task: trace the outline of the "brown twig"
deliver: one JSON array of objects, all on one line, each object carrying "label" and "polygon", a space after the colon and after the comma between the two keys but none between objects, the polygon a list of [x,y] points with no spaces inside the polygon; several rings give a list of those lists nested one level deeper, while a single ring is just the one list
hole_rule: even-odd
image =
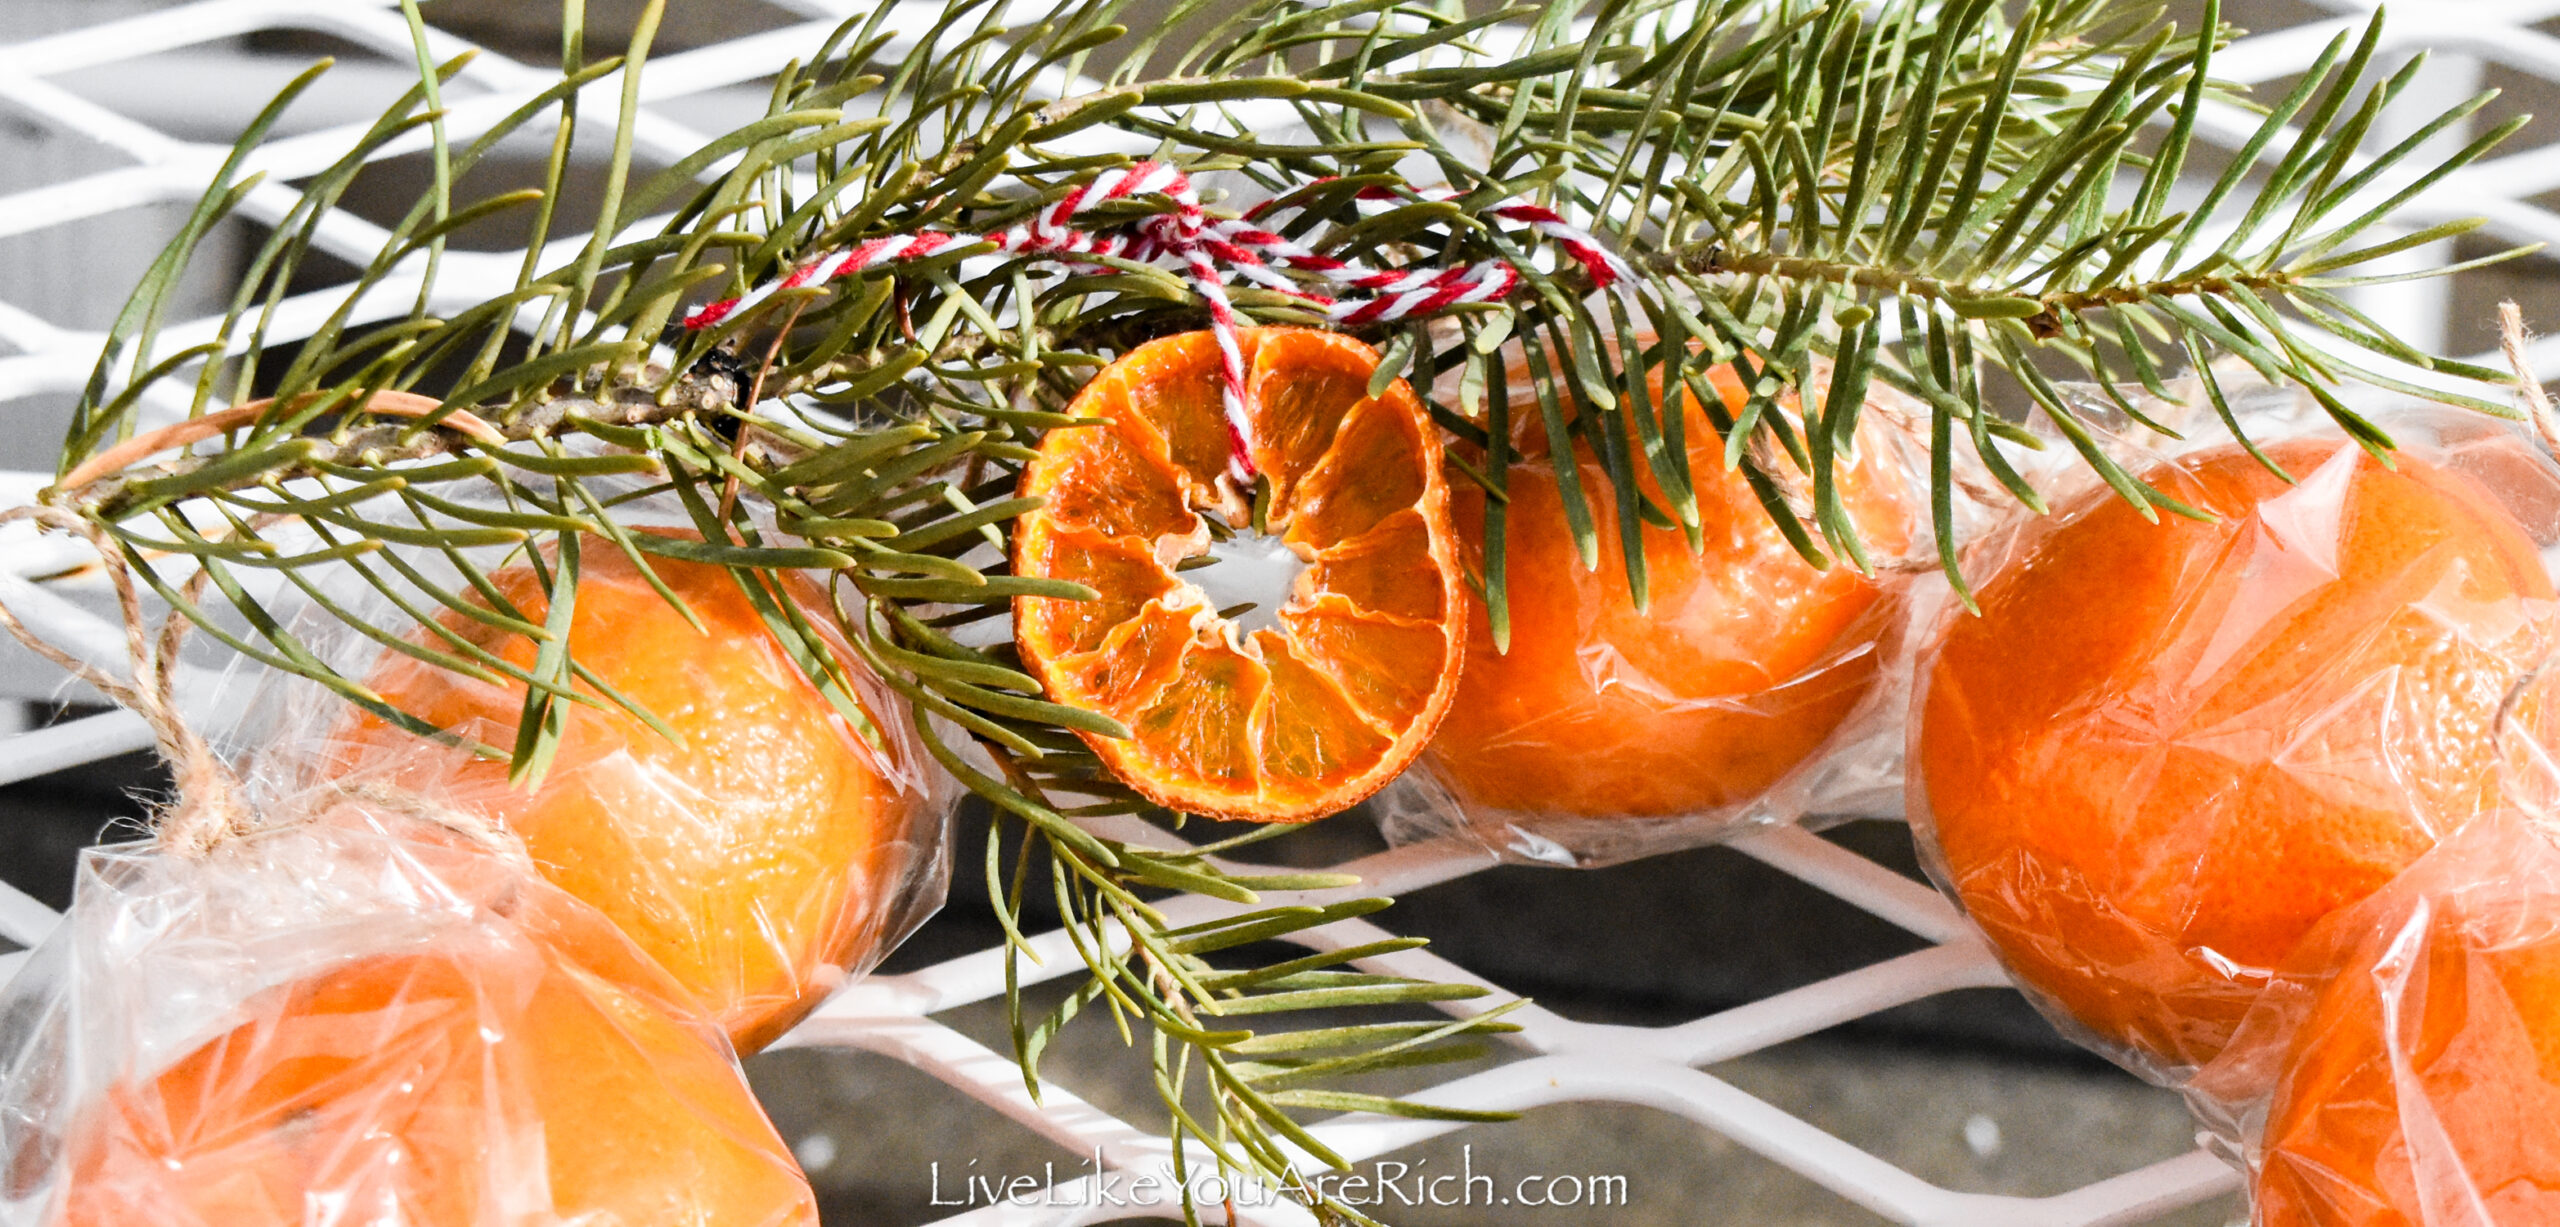
[{"label": "brown twig", "polygon": [[[672,378],[654,367],[637,378],[593,393],[529,401],[501,411],[486,408],[478,416],[457,412],[443,420],[455,430],[420,434],[410,423],[382,423],[324,444],[306,460],[242,479],[227,488],[312,476],[330,467],[375,467],[457,453],[467,445],[490,447],[577,430],[573,418],[626,427],[654,425],[694,415],[707,416],[736,411],[743,391],[727,374],[693,372]],[[111,522],[122,515],[129,485],[145,478],[183,476],[223,457],[219,455],[183,457],[157,473],[135,474],[122,471],[147,453],[138,453],[113,470],[96,459],[84,463],[43,494],[44,501]],[[769,390],[770,396],[783,397],[868,373],[882,361],[871,356],[845,356],[799,371]],[[987,341],[975,336],[951,340],[927,357],[933,364],[963,361],[985,352]],[[134,449],[148,434],[109,451]],[[154,451],[178,445],[177,440],[157,440]],[[214,421],[218,414],[179,425]],[[225,428],[218,425],[198,428],[216,433]]]},{"label": "brown twig", "polygon": [[[779,356],[782,346],[810,300],[803,299],[794,303],[789,314],[774,334],[753,375],[741,407],[749,411],[762,403],[765,383]],[[724,481],[719,518],[727,523],[734,511],[741,479],[732,471]],[[752,433],[743,427],[737,431],[731,454],[732,459],[744,459]]]},{"label": "brown twig", "polygon": [[[94,455],[65,475],[57,485],[68,490],[120,471],[164,451],[180,448],[259,422],[275,404],[271,398],[254,401],[145,432]],[[434,398],[402,391],[376,391],[353,411],[407,418],[424,418],[443,406]],[[495,427],[468,411],[456,409],[438,423],[490,446],[503,445],[508,439]],[[297,407],[319,394],[297,397]]]},{"label": "brown twig", "polygon": [[[326,466],[382,466],[454,453],[468,444],[490,446],[548,436],[574,416],[622,426],[648,425],[727,408],[732,394],[725,379],[680,379],[666,397],[644,380],[595,394],[528,402],[498,416],[494,422],[474,414],[470,419],[477,427],[418,434],[410,424],[385,423],[363,428],[324,446],[302,463],[245,480],[243,484],[312,475]],[[43,495],[47,502],[113,521],[130,486],[145,476],[182,476],[222,457],[183,457],[158,474],[132,474],[91,459]],[[147,434],[109,451],[122,451],[152,438]],[[211,421],[217,414],[179,425]],[[156,451],[178,444],[163,440]],[[217,434],[223,426],[204,428]]]},{"label": "brown twig", "polygon": [[[1715,243],[1698,243],[1632,257],[1631,263],[1648,272],[1703,276],[1726,275],[1765,276],[1810,283],[1823,282],[1856,286],[1924,300],[1959,303],[2012,299],[2036,304],[2037,310],[2017,317],[2039,338],[2062,336],[2065,319],[2081,311],[2185,295],[2228,295],[2236,290],[2257,291],[2282,290],[2294,282],[2288,274],[2226,275],[2128,283],[2094,290],[2028,294],[1976,287],[1881,266],[1759,252],[1735,252]],[[1575,267],[1554,275],[1557,282],[1577,291],[1589,289],[1587,274]]]}]

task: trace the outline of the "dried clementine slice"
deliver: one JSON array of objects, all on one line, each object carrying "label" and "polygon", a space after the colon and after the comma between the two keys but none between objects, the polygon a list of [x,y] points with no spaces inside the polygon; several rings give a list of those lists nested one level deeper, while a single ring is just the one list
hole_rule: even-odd
[{"label": "dried clementine slice", "polygon": [[[1016,523],[1013,564],[1018,575],[1071,580],[1095,590],[1098,599],[1018,598],[1015,636],[1025,663],[1054,700],[1111,716],[1130,730],[1128,739],[1086,735],[1101,761],[1139,794],[1176,810],[1256,821],[1307,821],[1361,801],[1401,770],[1430,737],[1450,701],[1461,664],[1466,608],[1434,430],[1413,392],[1400,380],[1375,398],[1366,391],[1378,357],[1359,341],[1313,329],[1244,329],[1240,333],[1248,377],[1244,429],[1231,433],[1223,411],[1220,349],[1206,331],[1140,345],[1099,375],[1068,409],[1093,423],[1051,430],[1023,476],[1022,494],[1047,500]],[[1212,577],[1233,567],[1271,586],[1292,571],[1284,600],[1219,606]],[[1260,475],[1265,512],[1257,529],[1221,478],[1242,466]],[[1234,436],[1241,435],[1249,466],[1231,465]]]}]

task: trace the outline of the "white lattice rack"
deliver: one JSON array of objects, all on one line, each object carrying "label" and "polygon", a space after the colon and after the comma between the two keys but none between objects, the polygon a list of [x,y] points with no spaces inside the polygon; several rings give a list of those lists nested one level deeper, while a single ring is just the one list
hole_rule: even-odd
[{"label": "white lattice rack", "polygon": [[[79,323],[124,289],[81,285],[78,271],[102,242],[157,247],[170,220],[153,210],[192,201],[222,156],[224,141],[298,64],[240,50],[242,37],[281,29],[324,34],[379,54],[310,97],[250,165],[270,175],[239,211],[252,224],[274,224],[295,200],[286,182],[331,162],[407,77],[413,52],[403,18],[383,0],[211,0],[162,8],[145,0],[6,0],[0,60],[0,121],[34,125],[13,166],[71,170],[0,193],[0,395],[9,435],[53,438],[103,339]],[[2006,983],[1955,910],[1929,889],[1816,836],[1783,828],[1741,841],[1742,852],[1924,938],[1924,949],[1676,1026],[1636,1027],[1579,1023],[1530,1006],[1515,1013],[1517,1059],[1416,1092],[1425,1103],[1510,1110],[1576,1100],[1633,1104],[1692,1120],[1894,1222],[1979,1227],[2136,1223],[2229,1192],[2238,1177],[2199,1151],[2047,1198],[2000,1197],[1942,1189],[1739,1090],[1701,1068],[1938,993]],[[988,949],[908,975],[874,978],[839,995],[785,1042],[872,1050],[906,1063],[1068,1147],[1132,1174],[1164,1167],[1164,1140],[1055,1086],[1035,1106],[1010,1060],[934,1017],[1004,992],[1000,952]],[[767,0],[789,23],[655,58],[634,140],[643,157],[669,162],[762,107],[761,79],[812,48],[867,0]],[[2388,36],[2391,53],[2440,52],[2397,129],[2414,127],[2418,111],[2475,89],[2485,64],[2538,80],[2560,80],[2560,41],[2533,26],[2560,13],[2560,0],[2441,0],[2403,9]],[[2531,145],[2446,179],[2407,207],[2411,224],[2485,213],[2498,239],[2560,243],[2560,217],[2532,199],[2560,187],[2560,145]],[[28,581],[78,559],[75,546],[0,536],[0,597],[53,636],[114,667],[122,637],[97,616],[94,592]],[[139,721],[112,713],[0,739],[0,784],[147,746]],[[2217,77],[2270,82],[2302,69],[2334,33],[2360,23],[2367,4],[2320,0],[2318,19],[2246,38],[2215,61]],[[449,90],[449,130],[466,141],[551,81],[550,71],[484,51]],[[1348,863],[1365,893],[1404,893],[1476,871],[1483,860],[1457,848],[1418,846]],[[1317,1124],[1315,1134],[1354,1162],[1388,1154],[1462,1126],[1352,1114]],[[517,255],[458,251],[445,256],[431,301],[458,308],[511,286]],[[2420,341],[2445,334],[2443,291],[2419,285],[2363,305]],[[1451,1007],[1472,1012],[1512,1002],[1512,993],[1426,951],[1364,961],[1368,969],[1486,985],[1491,996]],[[320,226],[322,247],[359,263],[377,251],[381,227],[341,210]],[[43,906],[0,884],[0,938],[33,945],[56,919]],[[327,285],[296,298],[268,332],[275,342],[307,337],[343,291]],[[991,1206],[948,1221],[969,1224],[1082,1222],[1127,1213]],[[0,697],[55,697],[63,681],[18,652],[0,668]],[[420,290],[415,273],[388,277],[369,303],[377,316],[404,311]],[[1366,921],[1346,921],[1301,936],[1312,945],[1349,946],[1389,935]],[[2205,139],[2236,144],[2255,120],[2218,110],[2199,125]],[[0,504],[26,501],[49,475],[0,471]],[[619,78],[591,86],[590,132],[609,129]],[[1050,972],[1080,966],[1062,933],[1034,938]],[[171,327],[161,342],[169,353],[211,334],[211,318]],[[1188,897],[1174,907],[1179,922],[1202,919],[1228,904]],[[1244,1208],[1249,1223],[1305,1223],[1303,1212]],[[432,53],[447,58],[470,44],[439,30]],[[1111,835],[1160,844],[1170,837],[1135,824]],[[2545,369],[2560,367],[2560,341],[2536,350]],[[45,149],[86,148],[102,170]],[[939,7],[910,2],[912,30]],[[424,135],[380,155],[415,153]],[[0,977],[24,957],[0,954]]]}]

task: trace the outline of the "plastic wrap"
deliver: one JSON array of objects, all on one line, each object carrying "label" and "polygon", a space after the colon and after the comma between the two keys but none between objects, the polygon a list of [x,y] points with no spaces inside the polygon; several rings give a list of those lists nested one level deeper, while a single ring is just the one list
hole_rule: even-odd
[{"label": "plastic wrap", "polygon": [[2227,440],[2126,456],[2134,475],[2171,500],[2219,518],[2206,523],[2162,510],[2156,526],[2093,477],[1968,552],[1965,564],[1982,616],[1949,611],[1916,664],[1908,808],[1931,872],[1983,930],[2030,998],[2067,1032],[2149,1079],[2173,1085],[2221,1051],[2276,965],[2321,917],[2367,896],[2497,798],[2496,729],[2501,700],[2552,644],[2557,605],[2538,550],[2559,537],[2560,471],[2508,426],[2455,410],[2412,408],[2380,419],[2401,446],[2388,467],[2336,432],[2265,414],[2250,423],[2267,454],[2298,480],[2290,486]]},{"label": "plastic wrap", "polygon": [[[1456,834],[1509,861],[1596,866],[1720,839],[1747,825],[1794,820],[1809,813],[1893,813],[1899,806],[1899,674],[1884,664],[1896,654],[1910,572],[1927,565],[1925,414],[1878,382],[1840,466],[1840,499],[1873,568],[1865,572],[1841,559],[1818,571],[1785,539],[1745,476],[1726,466],[1722,435],[1686,394],[1682,413],[1703,541],[1695,553],[1680,529],[1642,529],[1649,607],[1634,608],[1607,477],[1586,452],[1576,468],[1596,521],[1599,567],[1584,568],[1563,512],[1563,499],[1533,398],[1514,405],[1526,459],[1510,468],[1504,526],[1511,636],[1507,651],[1496,648],[1485,604],[1475,601],[1459,693],[1422,762],[1377,803],[1390,839],[1407,843]],[[1453,507],[1464,539],[1482,549],[1485,497],[1473,482],[1454,481]],[[1801,512],[1812,504],[1791,461],[1773,453],[1762,462],[1780,496]],[[1729,367],[1711,373],[1728,407],[1739,411],[1746,398]],[[1645,495],[1661,498],[1648,473]],[[1515,372],[1515,396],[1529,384]]]},{"label": "plastic wrap", "polygon": [[[919,746],[909,709],[842,640],[824,594],[795,574],[771,610],[819,630],[842,669],[832,701],[766,626],[766,616],[722,567],[653,556],[650,569],[686,606],[671,607],[616,545],[583,538],[568,640],[584,702],[554,704],[562,729],[546,771],[529,786],[511,785],[505,761],[459,759],[368,715],[338,732],[334,769],[373,768],[491,815],[519,835],[545,878],[602,911],[681,983],[746,1053],[773,1041],[836,987],[870,967],[941,903],[947,876],[947,827],[957,790]],[[494,671],[482,681],[394,652],[380,652],[364,676],[392,704],[437,726],[502,748],[516,744],[524,683]],[[414,632],[412,640],[458,655],[476,651],[519,671],[537,663],[532,638],[447,612],[436,635]],[[522,618],[539,624],[549,613],[543,577],[522,564],[492,571],[488,581]]]},{"label": "plastic wrap", "polygon": [[86,853],[71,913],[0,998],[0,1222],[13,1227],[266,1227],[663,1227],[680,1222],[762,1227],[817,1223],[811,1191],[751,1094],[720,1031],[603,916],[535,877],[515,854],[413,816],[440,808],[341,783],[257,808],[265,829],[187,856],[126,844]]},{"label": "plastic wrap", "polygon": [[2560,852],[2550,833],[2515,811],[2499,811],[2468,823],[2373,896],[2326,919],[2286,960],[2219,1059],[2196,1074],[2188,1096],[2251,1171],[2252,1221],[2264,1227],[2506,1227],[2560,1221]]}]

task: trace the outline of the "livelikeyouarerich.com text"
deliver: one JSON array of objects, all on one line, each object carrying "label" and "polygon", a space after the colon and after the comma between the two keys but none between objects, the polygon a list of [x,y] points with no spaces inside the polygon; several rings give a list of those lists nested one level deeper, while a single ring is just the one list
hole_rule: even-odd
[{"label": "livelikeyouarerich.com text", "polygon": [[[1048,1162],[1037,1172],[1006,1173],[982,1169],[977,1159],[955,1164],[932,1161],[929,1173],[929,1204],[937,1208],[959,1208],[995,1205],[1146,1208],[1179,1203],[1186,1183],[1195,1205],[1269,1205],[1291,1198],[1280,1188],[1243,1175],[1196,1171],[1180,1182],[1168,1171],[1128,1171],[1108,1167],[1098,1149],[1083,1160],[1064,1166]],[[1622,1207],[1629,1204],[1629,1178],[1622,1174],[1537,1174],[1501,1177],[1476,1170],[1471,1146],[1465,1146],[1456,1164],[1382,1159],[1344,1171],[1326,1171],[1303,1176],[1306,1189],[1350,1207],[1503,1206]]]}]

